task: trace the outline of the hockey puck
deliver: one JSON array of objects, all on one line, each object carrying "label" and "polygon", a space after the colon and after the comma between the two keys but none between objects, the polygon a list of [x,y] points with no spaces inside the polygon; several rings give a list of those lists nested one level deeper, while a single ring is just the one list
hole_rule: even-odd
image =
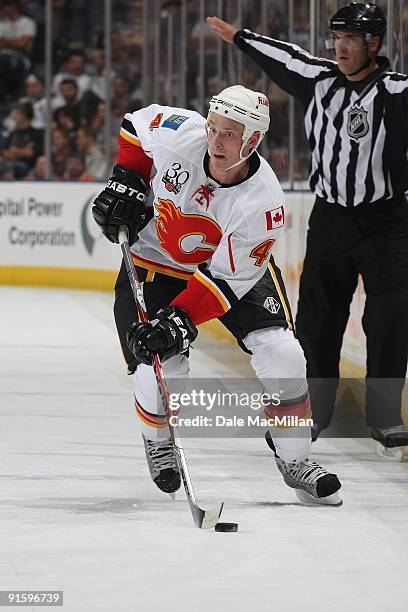
[{"label": "hockey puck", "polygon": [[238,530],[238,523],[237,523],[218,522],[215,526],[215,531],[222,532],[237,532]]}]

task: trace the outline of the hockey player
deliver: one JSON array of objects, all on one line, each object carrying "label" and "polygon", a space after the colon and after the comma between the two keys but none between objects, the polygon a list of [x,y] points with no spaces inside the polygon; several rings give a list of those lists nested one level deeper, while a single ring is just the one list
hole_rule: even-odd
[{"label": "hockey player", "polygon": [[387,25],[381,8],[369,2],[351,2],[338,10],[329,23],[330,37],[328,46],[334,50],[336,61],[314,57],[296,45],[237,28],[216,17],[207,18],[211,27],[224,41],[235,44],[246,53],[282,88],[301,102],[305,115],[305,127],[311,151],[310,187],[317,199],[310,220],[306,252],[300,284],[296,330],[306,357],[314,425],[314,437],[330,424],[335,404],[342,339],[349,316],[351,300],[361,273],[366,293],[366,301],[362,323],[367,339],[366,420],[380,456],[400,459],[408,450],[408,430],[401,418],[401,397],[407,369],[408,343],[408,208],[404,192],[408,190],[408,76],[391,71],[389,60],[379,54]]},{"label": "hockey player", "polygon": [[[140,278],[151,323],[134,323],[135,305],[123,263],[116,285],[115,317],[122,348],[133,377],[136,409],[140,421],[151,478],[162,491],[173,492],[180,487],[180,477],[166,419],[158,396],[151,355],[158,352],[170,384],[188,375],[188,348],[197,336],[199,324],[217,317],[231,331],[242,348],[251,355],[251,364],[268,394],[281,390],[281,406],[268,405],[265,410],[269,418],[286,415],[304,418],[309,415],[309,401],[303,352],[293,333],[293,323],[280,272],[269,253],[284,223],[284,196],[273,170],[256,151],[269,126],[269,104],[266,95],[233,85],[212,98],[207,120],[196,112],[154,104],[124,117],[119,138],[120,149],[113,176],[94,202],[93,215],[106,237],[117,243],[119,227],[126,226],[130,235],[132,255]],[[291,427],[283,437],[281,430],[271,426],[269,444],[274,450],[278,467],[286,483],[295,489],[300,499],[317,503],[341,504],[337,491],[341,486],[337,477],[309,459],[311,443],[310,427]],[[154,215],[149,217],[145,202],[151,175]]]}]

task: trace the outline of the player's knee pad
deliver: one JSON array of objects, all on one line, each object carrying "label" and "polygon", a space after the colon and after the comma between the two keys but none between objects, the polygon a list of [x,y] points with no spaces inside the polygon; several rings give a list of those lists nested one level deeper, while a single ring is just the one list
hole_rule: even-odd
[{"label": "player's knee pad", "polygon": [[[135,400],[141,409],[151,414],[163,415],[164,411],[157,385],[153,367],[143,364],[139,364],[133,375],[133,381]],[[162,366],[163,371],[170,394],[179,394],[183,392],[185,385],[185,380],[189,374],[189,363],[187,358],[183,355],[178,354],[168,359]]]},{"label": "player's knee pad", "polygon": [[281,328],[272,327],[251,332],[244,338],[244,344],[252,351],[251,364],[256,374],[263,384],[267,393],[278,393],[286,399],[301,398],[307,392],[306,369],[306,363],[303,351],[298,341],[290,330],[285,330]]},{"label": "player's knee pad", "polygon": [[310,406],[306,376],[306,363],[301,346],[291,331],[280,328],[269,328],[251,332],[244,340],[245,344],[252,352],[251,364],[262,384],[266,393],[272,399],[264,405],[264,410],[270,424],[269,429],[278,454],[284,461],[299,461],[309,456],[311,443],[310,434],[310,427],[307,423],[306,419],[310,418]]}]

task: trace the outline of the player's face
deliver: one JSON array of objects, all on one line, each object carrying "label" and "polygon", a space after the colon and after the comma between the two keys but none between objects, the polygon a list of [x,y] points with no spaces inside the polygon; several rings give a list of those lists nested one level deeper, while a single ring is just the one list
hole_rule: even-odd
[{"label": "player's face", "polygon": [[344,32],[333,32],[336,58],[340,71],[347,76],[353,74],[359,67],[363,65],[367,57],[367,51],[362,33]]},{"label": "player's face", "polygon": [[240,159],[240,155],[244,126],[236,121],[219,116],[211,112],[207,123],[208,139],[208,144],[210,156],[210,165],[212,169],[221,172],[235,163]]}]

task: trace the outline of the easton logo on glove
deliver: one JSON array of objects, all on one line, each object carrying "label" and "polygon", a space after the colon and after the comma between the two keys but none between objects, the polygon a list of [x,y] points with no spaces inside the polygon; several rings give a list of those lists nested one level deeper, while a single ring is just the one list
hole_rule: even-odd
[{"label": "easton logo on glove", "polygon": [[149,186],[144,178],[137,173],[117,164],[113,170],[113,176],[108,180],[106,188],[95,198],[92,210],[94,218],[104,234],[111,242],[118,243],[118,232],[121,227],[126,227],[128,233],[129,241],[133,242],[137,237],[138,232],[145,226],[149,219],[145,206]]},{"label": "easton logo on glove", "polygon": [[[177,325],[183,337],[183,344],[185,343],[184,338],[186,338],[188,334],[187,329],[184,327],[183,326],[184,324],[182,320],[178,317],[173,317],[172,319]],[[187,342],[186,349],[188,345],[188,343]],[[174,331],[173,329],[172,332]]]},{"label": "easton logo on glove", "polygon": [[134,197],[141,202],[145,202],[146,198],[146,194],[143,193],[137,190],[116,181],[109,179],[107,183],[107,187],[113,191],[119,193],[128,195],[130,197]]}]

